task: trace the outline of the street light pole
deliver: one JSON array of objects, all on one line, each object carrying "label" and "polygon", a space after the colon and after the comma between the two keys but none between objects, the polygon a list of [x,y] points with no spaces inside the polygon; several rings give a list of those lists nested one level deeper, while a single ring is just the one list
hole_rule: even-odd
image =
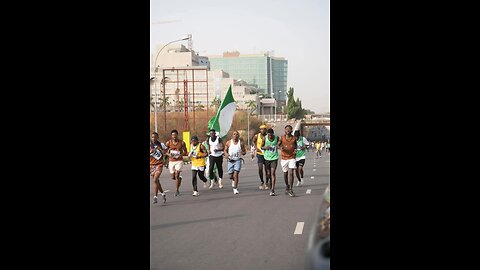
[{"label": "street light pole", "polygon": [[250,119],[249,121],[250,117],[250,111],[247,107],[247,115],[248,113],[247,118],[247,144],[249,148],[250,146]]},{"label": "street light pole", "polygon": [[[189,39],[189,37],[186,37],[184,38],[172,41],[164,45],[157,53],[154,63],[154,71],[155,85],[154,83],[155,91],[155,104],[154,108],[155,120],[155,132],[158,132],[157,123],[157,106],[156,106],[158,98],[158,93],[156,85],[157,75],[158,69],[157,64],[157,60],[160,53],[166,46],[172,43]],[[165,84],[163,83],[166,83],[162,81],[161,83]],[[165,101],[166,100],[162,101],[165,102]]]}]

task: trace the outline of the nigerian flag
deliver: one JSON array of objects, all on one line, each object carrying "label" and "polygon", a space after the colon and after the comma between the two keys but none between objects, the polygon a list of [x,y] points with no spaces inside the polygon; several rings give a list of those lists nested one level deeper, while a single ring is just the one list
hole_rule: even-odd
[{"label": "nigerian flag", "polygon": [[223,140],[228,133],[231,127],[236,109],[236,104],[232,94],[231,84],[215,116],[210,119],[208,123],[208,129],[215,129],[217,132],[219,137]]}]

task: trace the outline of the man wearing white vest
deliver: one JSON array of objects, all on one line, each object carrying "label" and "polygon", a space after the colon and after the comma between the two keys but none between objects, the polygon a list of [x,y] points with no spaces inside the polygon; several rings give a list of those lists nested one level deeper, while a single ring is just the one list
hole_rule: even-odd
[{"label": "man wearing white vest", "polygon": [[223,162],[224,146],[221,138],[216,135],[216,131],[212,128],[210,131],[210,137],[208,141],[210,153],[208,159],[209,157],[209,178],[211,183],[209,188],[212,189],[214,185],[214,180],[213,182],[214,175],[213,171],[215,166],[214,165],[215,163],[218,173],[218,178],[219,178],[218,182],[219,188],[223,188],[222,180],[223,174]]},{"label": "man wearing white vest", "polygon": [[246,154],[245,144],[243,140],[239,139],[239,133],[235,130],[232,135],[232,139],[227,141],[225,144],[225,148],[224,152],[228,162],[227,168],[232,180],[232,186],[234,194],[239,194],[238,188],[239,174],[241,168],[241,164],[242,160],[241,156]]}]

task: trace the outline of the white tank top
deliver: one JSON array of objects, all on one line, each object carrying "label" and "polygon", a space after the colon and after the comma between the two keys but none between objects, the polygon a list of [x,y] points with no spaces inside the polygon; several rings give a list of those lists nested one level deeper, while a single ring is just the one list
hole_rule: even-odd
[{"label": "white tank top", "polygon": [[210,154],[211,156],[218,157],[223,155],[223,151],[221,151],[215,152],[214,149],[218,149],[219,141],[219,137],[217,136],[215,140],[215,141],[212,142],[211,138],[209,138],[209,142]]},{"label": "white tank top", "polygon": [[233,139],[231,139],[228,151],[229,156],[231,160],[239,160],[240,158],[241,146],[240,139],[235,146]]}]

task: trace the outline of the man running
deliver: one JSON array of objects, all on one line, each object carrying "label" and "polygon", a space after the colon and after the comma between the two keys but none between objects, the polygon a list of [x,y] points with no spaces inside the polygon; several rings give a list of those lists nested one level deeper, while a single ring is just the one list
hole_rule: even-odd
[{"label": "man running", "polygon": [[155,132],[151,132],[150,151],[150,174],[153,178],[154,187],[155,193],[153,200],[154,204],[158,202],[157,196],[159,191],[163,198],[163,203],[166,203],[166,195],[164,192],[160,183],[159,178],[163,170],[164,162],[163,156],[166,152],[167,147],[159,141],[159,135]]},{"label": "man running", "polygon": [[281,149],[281,166],[284,173],[284,180],[286,185],[286,189],[285,194],[289,195],[290,197],[294,197],[295,195],[293,191],[294,171],[296,167],[296,160],[295,160],[297,144],[296,139],[291,133],[293,128],[289,125],[285,126],[285,134],[281,136],[277,146]]},{"label": "man running", "polygon": [[218,187],[223,188],[222,180],[223,174],[223,160],[224,146],[221,138],[216,135],[216,131],[212,128],[210,131],[210,137],[208,141],[210,152],[209,157],[209,178],[211,182],[209,189],[212,189],[214,185],[214,174],[213,172],[215,165],[218,172]]},{"label": "man running", "polygon": [[191,141],[192,145],[191,150],[188,156],[191,158],[192,164],[191,168],[192,172],[192,176],[193,196],[199,196],[197,185],[197,174],[204,183],[203,187],[207,189],[207,180],[205,176],[206,157],[208,153],[205,147],[199,141],[197,136],[192,136]]},{"label": "man running", "polygon": [[275,190],[274,192],[276,181],[276,172],[278,157],[279,157],[277,149],[278,141],[278,136],[274,135],[274,130],[270,128],[267,131],[268,136],[266,136],[261,149],[264,150],[264,154],[266,171],[266,175],[269,180],[270,178],[270,196],[275,196]]},{"label": "man running", "polygon": [[225,143],[225,148],[224,152],[226,157],[228,161],[227,170],[231,177],[232,181],[233,194],[239,194],[238,188],[239,174],[241,168],[241,164],[242,160],[241,156],[246,154],[245,144],[244,144],[243,140],[239,139],[239,133],[235,130],[232,135],[232,139]]},{"label": "man running", "polygon": [[168,150],[167,156],[169,157],[169,170],[171,175],[171,179],[176,181],[176,189],[175,196],[180,196],[179,188],[181,184],[182,176],[180,176],[181,171],[183,167],[183,155],[187,155],[186,146],[184,142],[178,138],[178,131],[174,129],[171,132],[171,139],[165,143]]},{"label": "man running", "polygon": [[304,184],[303,180],[304,174],[303,168],[304,166],[306,157],[305,156],[305,150],[309,145],[310,144],[306,138],[302,136],[300,136],[300,130],[295,130],[294,135],[297,139],[296,163],[296,167],[297,167],[295,171],[297,178],[298,181],[296,186],[300,186]]},{"label": "man running", "polygon": [[[260,128],[260,133],[259,133],[254,136],[252,141],[256,148],[256,152],[258,167],[258,173],[260,178],[261,184],[258,189],[268,189],[265,183],[264,184],[263,173],[264,168],[265,170],[265,175],[267,174],[266,172],[264,155],[264,151],[261,149],[263,142],[264,139],[267,134],[267,126],[265,125],[261,125]],[[268,177],[266,181],[268,185]]]}]

